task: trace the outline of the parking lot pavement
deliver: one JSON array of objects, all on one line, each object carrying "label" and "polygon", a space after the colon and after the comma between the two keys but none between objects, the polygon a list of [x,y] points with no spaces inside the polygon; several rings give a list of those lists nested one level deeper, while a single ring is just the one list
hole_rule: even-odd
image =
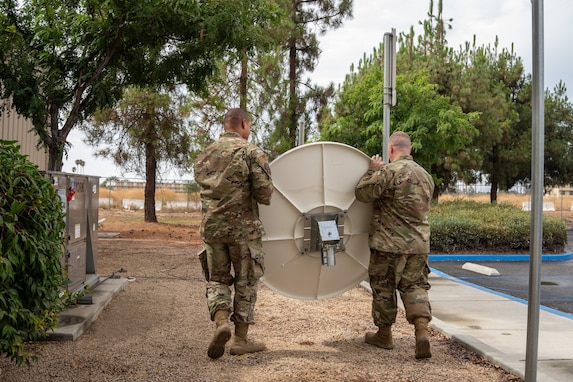
[{"label": "parking lot pavement", "polygon": [[[529,291],[530,267],[529,261],[481,261],[473,259],[469,261],[460,260],[450,261],[432,261],[430,257],[430,267],[451,276],[467,282],[524,300],[528,300]],[[573,314],[573,260],[564,260],[560,261],[542,261],[540,269],[540,305],[566,313]],[[468,262],[492,268],[499,272],[499,276],[488,276],[461,268]]]}]

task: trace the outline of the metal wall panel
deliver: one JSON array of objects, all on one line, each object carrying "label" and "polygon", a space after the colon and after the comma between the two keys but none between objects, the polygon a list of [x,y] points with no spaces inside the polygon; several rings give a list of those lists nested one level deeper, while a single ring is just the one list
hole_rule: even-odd
[{"label": "metal wall panel", "polygon": [[2,106],[7,102],[0,100],[0,140],[17,141],[20,146],[20,151],[23,155],[27,155],[29,160],[38,166],[40,171],[46,171],[48,166],[48,152],[42,148],[38,149],[38,136],[32,131],[33,127],[32,122],[17,114],[13,109],[9,110],[1,111]]}]

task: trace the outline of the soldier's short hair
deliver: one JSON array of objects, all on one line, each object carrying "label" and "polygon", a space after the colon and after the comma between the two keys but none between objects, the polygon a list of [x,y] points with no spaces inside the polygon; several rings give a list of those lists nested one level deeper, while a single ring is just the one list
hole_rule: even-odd
[{"label": "soldier's short hair", "polygon": [[406,152],[411,150],[411,141],[409,136],[406,132],[397,131],[390,136],[389,141],[398,151],[402,152]]},{"label": "soldier's short hair", "polygon": [[224,125],[227,126],[227,125],[232,126],[238,126],[244,120],[250,121],[251,120],[250,116],[244,109],[240,108],[233,108],[228,110],[224,117]]}]

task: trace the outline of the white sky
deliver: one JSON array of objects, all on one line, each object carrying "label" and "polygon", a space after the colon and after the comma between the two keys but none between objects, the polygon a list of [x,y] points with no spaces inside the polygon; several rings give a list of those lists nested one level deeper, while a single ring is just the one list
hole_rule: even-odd
[{"label": "white sky", "polygon": [[[427,19],[430,0],[354,0],[353,19],[346,21],[342,27],[334,31],[330,31],[319,39],[322,52],[318,67],[311,76],[314,82],[324,85],[332,82],[336,85],[342,83],[352,64],[357,65],[366,52],[368,56],[383,40],[384,34],[395,28],[397,33],[409,31],[413,25],[416,34],[421,34],[421,28],[418,22]],[[497,35],[501,47],[509,47],[513,44],[517,56],[521,57],[527,73],[532,73],[532,7],[531,0],[443,0],[443,19],[453,18],[452,27],[447,33],[448,45],[456,49],[467,41],[472,41],[476,35],[478,46],[494,43]],[[573,48],[569,39],[573,34],[573,0],[546,0],[544,4],[544,86],[551,89],[562,79],[568,88],[568,96],[573,95]],[[108,160],[93,157],[91,148],[82,143],[82,133],[74,129],[67,138],[73,146],[69,153],[68,160],[64,162],[63,171],[70,172],[77,159],[85,160],[84,174],[103,177],[116,176],[121,177],[120,171]]]}]

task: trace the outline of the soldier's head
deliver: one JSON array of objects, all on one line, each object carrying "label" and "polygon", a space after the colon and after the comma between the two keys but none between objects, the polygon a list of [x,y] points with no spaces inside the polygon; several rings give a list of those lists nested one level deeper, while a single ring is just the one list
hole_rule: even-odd
[{"label": "soldier's head", "polygon": [[228,132],[236,132],[243,138],[247,140],[250,134],[251,126],[252,123],[249,114],[244,110],[240,108],[233,108],[228,110],[224,117],[224,130]]},{"label": "soldier's head", "polygon": [[411,142],[410,138],[408,134],[404,132],[399,131],[392,134],[389,139],[388,151],[390,162],[397,158],[404,155],[410,155],[411,151]]}]

